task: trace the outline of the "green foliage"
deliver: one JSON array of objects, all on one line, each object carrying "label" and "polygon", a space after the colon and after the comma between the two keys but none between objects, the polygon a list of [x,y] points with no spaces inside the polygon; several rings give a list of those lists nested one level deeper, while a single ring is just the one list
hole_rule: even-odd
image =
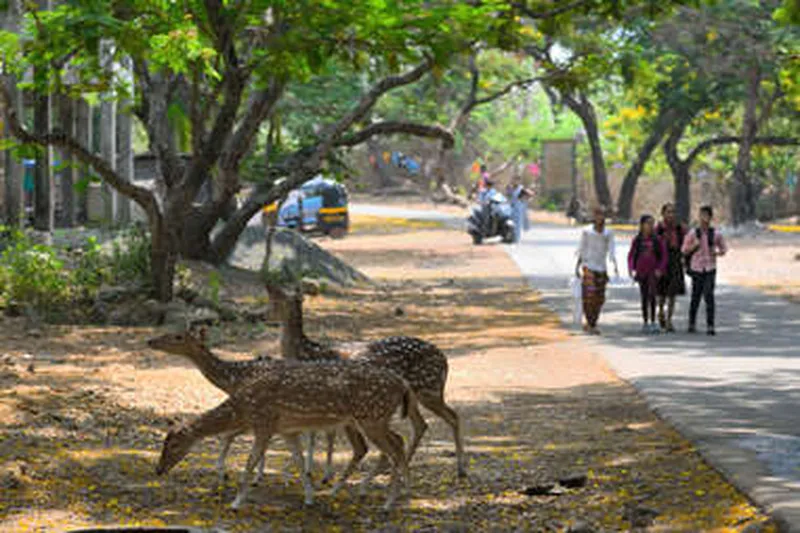
[{"label": "green foliage", "polygon": [[5,306],[22,311],[34,311],[46,317],[51,317],[67,309],[71,300],[69,271],[64,269],[64,263],[57,257],[55,252],[51,247],[35,244],[24,236],[2,252],[0,261],[2,300]]},{"label": "green foliage", "polygon": [[210,300],[216,305],[219,305],[220,301],[220,293],[222,285],[222,278],[220,274],[216,270],[212,270],[214,271],[209,272],[208,279],[208,292]]},{"label": "green foliage", "polygon": [[72,270],[72,283],[76,298],[83,302],[92,302],[103,283],[110,280],[111,272],[106,258],[103,253],[102,248],[95,237],[90,237],[84,246],[76,251],[75,264]]},{"label": "green foliage", "polygon": [[114,241],[109,259],[110,277],[114,284],[139,284],[148,289],[151,278],[151,240],[148,232],[142,226],[135,226],[122,233],[121,237]]}]

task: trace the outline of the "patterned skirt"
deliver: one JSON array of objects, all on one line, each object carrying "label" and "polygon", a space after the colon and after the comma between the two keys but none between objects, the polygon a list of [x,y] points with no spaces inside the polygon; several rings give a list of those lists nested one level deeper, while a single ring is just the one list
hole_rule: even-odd
[{"label": "patterned skirt", "polygon": [[607,273],[603,272],[596,272],[584,267],[582,279],[582,293],[584,314],[590,327],[595,327],[605,301],[606,286],[609,280]]}]

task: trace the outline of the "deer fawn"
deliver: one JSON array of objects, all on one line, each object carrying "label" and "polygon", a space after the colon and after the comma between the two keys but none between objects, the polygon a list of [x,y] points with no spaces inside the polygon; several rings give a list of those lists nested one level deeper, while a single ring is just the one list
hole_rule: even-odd
[{"label": "deer fawn", "polygon": [[[273,365],[234,391],[223,404],[208,412],[191,425],[170,433],[165,441],[158,472],[166,471],[186,454],[195,440],[222,431],[230,431],[232,426],[244,424],[252,429],[255,439],[240,481],[240,488],[231,508],[238,509],[243,505],[249,491],[252,470],[264,455],[268,442],[275,433],[286,435],[296,461],[302,461],[296,434],[304,431],[326,429],[342,425],[356,427],[391,460],[392,478],[385,508],[390,508],[397,498],[401,482],[407,487],[409,479],[402,438],[390,428],[389,422],[397,409],[401,407],[403,418],[418,410],[416,397],[403,380],[391,372],[356,362],[314,362],[308,363],[276,361]],[[351,462],[334,490],[338,490],[366,453],[366,445],[355,451]],[[308,472],[302,472],[306,503],[313,503],[313,487]]]},{"label": "deer fawn", "polygon": [[[415,393],[420,403],[442,419],[452,428],[456,449],[457,471],[459,477],[466,477],[466,472],[459,416],[444,400],[444,393],[448,372],[447,358],[440,349],[431,343],[414,337],[394,336],[369,343],[363,350],[351,356],[352,360],[362,361],[374,366],[391,370],[404,379]],[[318,354],[320,358],[330,359],[343,356],[334,350],[322,346],[307,338],[303,332],[302,291],[297,291],[291,296],[279,287],[268,285],[267,289],[274,309],[281,320],[281,344],[284,357],[289,358],[291,353]],[[419,438],[410,445],[408,455],[410,461],[427,426],[424,420],[412,420]],[[385,460],[378,468],[386,468]]]}]

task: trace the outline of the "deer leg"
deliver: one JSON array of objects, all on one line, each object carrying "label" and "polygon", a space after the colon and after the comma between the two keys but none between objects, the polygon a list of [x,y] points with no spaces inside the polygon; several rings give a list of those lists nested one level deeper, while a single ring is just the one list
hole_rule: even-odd
[{"label": "deer leg", "polygon": [[263,454],[259,460],[256,468],[257,472],[256,476],[254,480],[254,484],[256,485],[260,484],[263,480],[265,476],[264,472],[265,466],[265,462],[266,454]]},{"label": "deer leg", "polygon": [[312,431],[307,433],[308,437],[308,448],[307,455],[304,468],[305,472],[309,474],[313,471],[314,467],[314,453],[316,436],[316,432]]},{"label": "deer leg", "polygon": [[221,439],[221,446],[220,453],[217,460],[216,468],[218,476],[219,484],[224,484],[226,480],[225,462],[233,441],[238,434],[237,432],[232,432],[224,435]]},{"label": "deer leg", "polygon": [[353,454],[350,461],[342,474],[340,479],[331,491],[331,496],[334,498],[341,488],[345,486],[346,481],[359,465],[368,450],[366,441],[361,433],[352,426],[348,425],[343,428],[353,450]]},{"label": "deer leg", "polygon": [[326,458],[326,464],[324,476],[322,480],[323,485],[329,483],[335,474],[333,468],[333,458],[336,436],[336,430],[326,432],[327,443]]},{"label": "deer leg", "polygon": [[456,412],[445,403],[441,395],[420,395],[420,403],[446,422],[453,430],[456,452],[458,477],[467,477],[466,468],[459,416]]},{"label": "deer leg", "polygon": [[389,494],[386,502],[384,506],[384,510],[388,510],[392,508],[397,498],[401,483],[403,479],[408,480],[408,470],[402,437],[391,430],[388,425],[388,421],[382,421],[381,423],[364,425],[361,427],[368,439],[373,443],[387,456],[391,459],[392,465],[392,478],[390,483]]},{"label": "deer leg", "polygon": [[311,480],[310,471],[304,468],[304,461],[303,452],[299,436],[295,434],[286,437],[287,443],[288,443],[294,460],[298,468],[301,472],[301,477],[304,490],[304,503],[307,505],[312,505],[314,501],[314,488]]},{"label": "deer leg", "polygon": [[410,463],[418,447],[420,442],[428,427],[428,425],[420,413],[417,403],[414,403],[409,406],[408,418],[409,417],[412,427],[412,434],[411,439],[406,457],[406,461]]},{"label": "deer leg", "polygon": [[363,497],[366,493],[369,486],[377,475],[386,470],[390,465],[389,459],[385,453],[381,453],[378,462],[363,480],[359,484],[359,495]]},{"label": "deer leg", "polygon": [[259,431],[257,431],[253,445],[244,470],[241,475],[239,491],[235,499],[231,505],[231,509],[236,510],[240,509],[244,504],[250,489],[250,479],[252,472],[259,460],[264,456],[269,439],[272,434]]}]

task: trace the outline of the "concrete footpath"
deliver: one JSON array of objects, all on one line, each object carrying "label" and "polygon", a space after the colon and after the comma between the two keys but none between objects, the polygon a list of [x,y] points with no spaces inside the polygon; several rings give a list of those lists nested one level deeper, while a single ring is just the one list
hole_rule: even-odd
[{"label": "concrete footpath", "polygon": [[[702,326],[699,335],[687,335],[688,296],[679,300],[675,323],[678,333],[672,335],[646,336],[640,333],[641,323],[638,291],[627,277],[626,259],[630,237],[621,237],[617,237],[617,257],[624,282],[609,287],[607,303],[600,324],[603,337],[587,339],[608,361],[620,377],[627,380],[643,393],[651,406],[692,441],[709,462],[724,473],[732,482],[775,516],[788,531],[800,532],[800,306],[727,283],[724,276],[725,260],[721,259],[717,298],[717,337],[707,337]],[[579,229],[535,226],[524,237],[522,242],[508,247],[509,252],[534,287],[542,293],[546,304],[560,314],[566,324],[572,321],[572,302],[568,282],[574,270]],[[703,307],[698,323],[704,325]]]}]

